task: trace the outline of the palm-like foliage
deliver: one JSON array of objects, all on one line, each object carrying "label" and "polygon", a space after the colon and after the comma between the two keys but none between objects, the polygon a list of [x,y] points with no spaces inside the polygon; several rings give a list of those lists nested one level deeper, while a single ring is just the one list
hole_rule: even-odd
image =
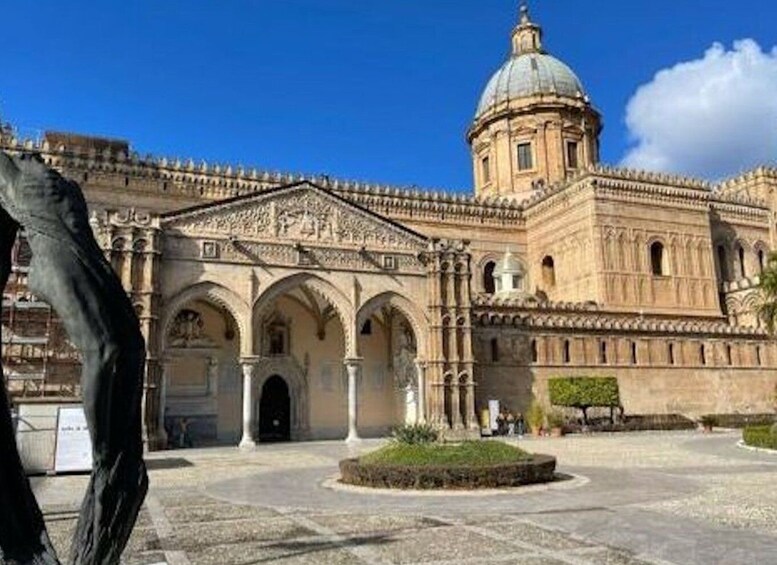
[{"label": "palm-like foliage", "polygon": [[767,263],[760,277],[760,289],[761,295],[758,310],[759,317],[763,320],[769,333],[774,334],[777,329],[777,252],[771,252],[768,257]]}]

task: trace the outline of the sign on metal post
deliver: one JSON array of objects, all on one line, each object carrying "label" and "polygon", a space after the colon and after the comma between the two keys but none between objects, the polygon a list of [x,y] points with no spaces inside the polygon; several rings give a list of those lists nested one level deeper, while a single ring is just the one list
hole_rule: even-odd
[{"label": "sign on metal post", "polygon": [[56,442],[55,450],[54,473],[81,472],[89,472],[92,468],[92,446],[83,406],[74,406],[72,407],[59,407],[57,415]]}]

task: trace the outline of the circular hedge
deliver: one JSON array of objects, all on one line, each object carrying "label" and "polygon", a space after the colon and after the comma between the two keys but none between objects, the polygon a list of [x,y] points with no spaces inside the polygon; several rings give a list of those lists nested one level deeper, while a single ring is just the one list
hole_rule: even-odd
[{"label": "circular hedge", "polygon": [[341,481],[346,484],[379,488],[410,489],[473,489],[513,487],[530,484],[549,482],[553,480],[557,460],[553,456],[535,454],[526,460],[488,465],[440,465],[426,466],[366,464],[357,459],[345,459],[340,462]]},{"label": "circular hedge", "polygon": [[777,424],[770,426],[752,426],[746,427],[743,431],[743,439],[746,445],[759,448],[777,450]]}]

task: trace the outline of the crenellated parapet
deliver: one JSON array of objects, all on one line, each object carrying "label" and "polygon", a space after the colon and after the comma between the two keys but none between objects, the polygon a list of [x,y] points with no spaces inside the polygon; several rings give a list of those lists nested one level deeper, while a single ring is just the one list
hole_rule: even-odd
[{"label": "crenellated parapet", "polygon": [[[522,223],[523,207],[510,198],[494,196],[474,197],[470,195],[439,190],[401,187],[332,178],[326,175],[316,175],[271,171],[237,165],[211,164],[204,160],[148,155],[141,157],[139,153],[130,150],[127,143],[106,144],[101,148],[68,145],[63,142],[53,144],[45,137],[41,140],[22,140],[9,135],[0,138],[0,148],[13,152],[26,151],[38,151],[50,166],[55,167],[87,188],[96,183],[107,188],[128,193],[136,191],[203,202],[222,200],[299,182],[308,181],[333,191],[377,212],[399,218],[438,221],[448,220],[474,224],[491,223],[499,225]],[[57,141],[68,141],[66,136]]]},{"label": "crenellated parapet", "polygon": [[473,302],[473,322],[480,327],[496,326],[520,328],[530,331],[542,330],[568,332],[604,332],[617,334],[626,333],[681,335],[694,337],[709,336],[736,336],[764,339],[769,338],[764,329],[753,327],[734,326],[720,319],[685,318],[661,316],[638,316],[601,310],[594,304],[572,304],[523,301],[503,302],[480,299]]},{"label": "crenellated parapet", "polygon": [[741,174],[726,180],[717,185],[716,192],[722,194],[736,194],[747,193],[750,188],[768,183],[777,184],[777,167],[760,166],[750,171]]}]

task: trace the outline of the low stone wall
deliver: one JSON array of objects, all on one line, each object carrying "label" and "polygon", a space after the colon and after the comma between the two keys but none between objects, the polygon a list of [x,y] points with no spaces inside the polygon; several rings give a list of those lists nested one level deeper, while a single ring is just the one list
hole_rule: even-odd
[{"label": "low stone wall", "polygon": [[626,414],[681,414],[696,418],[706,414],[758,414],[770,412],[775,388],[777,384],[777,369],[773,368],[670,367],[593,366],[589,367],[530,367],[507,364],[493,364],[478,367],[477,406],[484,407],[490,399],[497,399],[514,411],[525,412],[534,396],[545,404],[549,403],[547,382],[549,378],[576,376],[613,376],[618,378],[621,401]]},{"label": "low stone wall", "polygon": [[467,466],[451,466],[447,467],[431,466],[365,465],[360,463],[358,459],[347,459],[340,462],[341,481],[347,484],[379,488],[408,489],[470,489],[515,487],[523,485],[548,482],[553,481],[556,465],[556,457],[534,454],[530,460],[506,464],[479,467]]}]

